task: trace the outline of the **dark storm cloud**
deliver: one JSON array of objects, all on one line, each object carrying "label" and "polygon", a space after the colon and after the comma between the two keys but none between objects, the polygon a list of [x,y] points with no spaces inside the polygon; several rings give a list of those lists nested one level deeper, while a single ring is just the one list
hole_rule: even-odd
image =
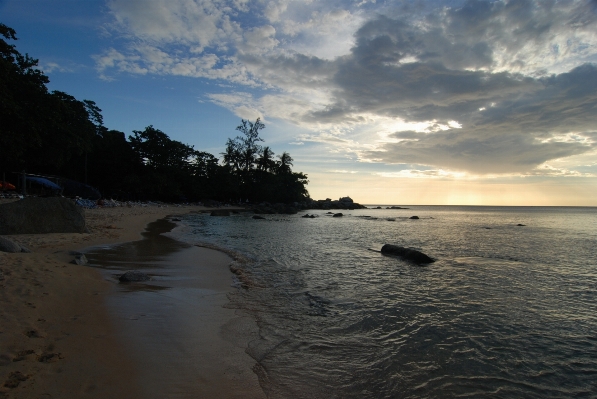
[{"label": "dark storm cloud", "polygon": [[587,6],[577,2],[539,2],[521,0],[506,2],[469,1],[461,9],[450,9],[430,15],[425,20],[413,22],[381,16],[363,25],[356,35],[356,43],[350,54],[336,61],[334,102],[325,109],[306,115],[305,120],[340,123],[359,114],[369,114],[400,118],[409,121],[433,121],[444,124],[456,120],[463,128],[415,135],[411,132],[398,132],[393,137],[402,141],[384,144],[379,151],[363,152],[362,157],[389,163],[414,163],[484,174],[526,172],[549,160],[580,154],[590,150],[592,142],[562,137],[565,133],[591,131],[597,121],[597,67],[592,64],[581,65],[567,72],[544,77],[535,77],[505,70],[495,72],[496,65],[504,65],[504,55],[511,54],[510,67],[523,66],[534,60],[527,59],[519,52],[530,43],[543,46],[564,28],[573,29],[595,25],[595,15],[586,15]]},{"label": "dark storm cloud", "polygon": [[[407,138],[412,140],[386,144],[381,151],[370,151],[363,154],[365,158],[377,159],[387,163],[416,163],[484,174],[526,172],[547,161],[584,153],[594,148],[595,134],[591,132],[597,121],[597,68],[593,65],[584,65],[564,74],[540,80],[541,89],[520,95],[487,108],[464,116],[466,120],[461,129],[428,133],[397,132],[392,137],[399,139]],[[570,132],[581,132],[574,138],[561,137]],[[426,110],[425,114],[434,113],[437,117],[441,112]]]}]

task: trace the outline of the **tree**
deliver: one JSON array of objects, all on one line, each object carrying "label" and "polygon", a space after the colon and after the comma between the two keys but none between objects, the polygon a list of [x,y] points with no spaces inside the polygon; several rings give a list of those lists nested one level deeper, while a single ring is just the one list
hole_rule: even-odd
[{"label": "tree", "polygon": [[154,170],[162,170],[168,168],[174,168],[188,171],[192,170],[192,160],[196,153],[193,147],[171,139],[163,132],[150,125],[142,131],[133,131],[134,136],[129,136],[129,140],[133,149],[148,167]]},{"label": "tree", "polygon": [[258,117],[254,124],[247,120],[241,120],[241,125],[237,126],[236,130],[240,131],[244,136],[238,136],[235,140],[238,144],[238,148],[240,155],[240,166],[242,170],[247,171],[251,170],[256,159],[257,154],[261,151],[261,146],[255,143],[264,140],[259,137],[259,130],[265,128],[265,126]]},{"label": "tree", "polygon": [[[17,40],[15,30],[0,23],[0,168],[4,171],[19,171],[26,168],[29,172],[48,173],[74,173],[72,168],[67,167],[73,160],[90,150],[93,136],[103,127],[100,109],[91,101],[82,102],[61,91],[49,92],[46,86],[50,80],[37,67],[38,61],[26,55],[21,55],[13,44],[8,44],[5,40]],[[81,164],[79,170],[85,167]]]},{"label": "tree", "polygon": [[257,169],[268,172],[273,169],[276,165],[274,158],[273,160],[274,154],[272,150],[271,150],[269,146],[264,146],[262,150],[258,159],[257,160]]},{"label": "tree", "polygon": [[293,166],[293,160],[291,156],[287,152],[283,152],[283,154],[279,156],[278,155],[279,161],[277,165],[277,169],[279,174],[290,174],[291,172],[291,168],[289,167]]}]

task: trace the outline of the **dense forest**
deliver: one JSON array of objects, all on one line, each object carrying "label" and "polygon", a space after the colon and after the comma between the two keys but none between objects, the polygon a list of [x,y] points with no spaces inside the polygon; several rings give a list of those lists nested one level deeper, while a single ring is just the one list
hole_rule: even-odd
[{"label": "dense forest", "polygon": [[169,138],[167,134],[151,126],[126,137],[125,133],[107,128],[103,125],[101,110],[92,100],[81,101],[64,92],[47,90],[49,79],[37,67],[39,61],[17,51],[16,46],[6,41],[17,40],[15,31],[0,23],[0,178],[4,172],[8,180],[15,179],[18,173],[59,176],[88,184],[98,188],[104,197],[123,199],[148,199],[170,201],[188,201],[212,199],[224,201],[279,202],[287,203],[305,201],[308,197],[306,175],[292,171],[292,157],[286,152],[276,157],[269,146],[260,145],[259,131],[266,126],[258,119],[254,122],[243,120],[236,129],[241,135],[227,141],[221,160],[212,154],[196,150],[191,146]]}]

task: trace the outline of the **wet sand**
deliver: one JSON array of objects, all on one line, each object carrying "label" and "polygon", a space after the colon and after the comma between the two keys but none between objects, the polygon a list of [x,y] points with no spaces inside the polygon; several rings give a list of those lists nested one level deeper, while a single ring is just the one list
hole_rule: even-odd
[{"label": "wet sand", "polygon": [[[204,393],[191,397],[237,397],[238,390],[230,388],[248,386],[259,397],[257,378],[250,370],[251,364],[247,363],[242,345],[255,330],[246,318],[236,317],[233,311],[220,307],[226,300],[225,291],[230,289],[230,275],[224,254],[204,249],[197,253],[194,248],[182,248],[172,256],[171,261],[188,270],[200,258],[206,270],[215,270],[212,282],[205,276],[205,284],[213,285],[195,288],[196,300],[205,313],[179,342],[188,342],[194,335],[202,338],[193,342],[194,348],[184,364],[185,354],[171,350],[170,360],[161,350],[160,336],[170,341],[178,348],[175,340],[166,333],[181,330],[174,323],[181,319],[192,319],[189,313],[204,312],[184,307],[180,300],[169,299],[160,294],[159,299],[170,300],[170,310],[163,313],[180,316],[160,320],[140,315],[159,314],[130,308],[124,313],[115,312],[113,300],[121,294],[113,281],[106,281],[96,268],[68,263],[74,258],[68,252],[96,245],[120,243],[141,238],[140,234],[148,223],[166,216],[204,210],[200,207],[172,208],[146,208],[110,208],[85,211],[90,234],[56,234],[7,236],[12,239],[31,248],[34,253],[0,254],[0,398],[135,398],[156,397],[155,392],[163,393],[160,397],[184,397],[186,391],[195,388]],[[196,362],[193,373],[182,377],[187,385],[174,381],[167,382],[167,376],[176,374],[166,369],[186,367]],[[182,325],[182,331],[190,326]],[[144,336],[153,338],[143,341]]]},{"label": "wet sand", "polygon": [[233,280],[228,266],[233,260],[225,254],[211,249],[190,246],[160,234],[171,230],[175,225],[164,220],[149,224],[144,240],[106,248],[93,248],[86,251],[91,266],[100,268],[105,279],[115,281],[125,270],[138,270],[151,276],[152,280],[143,283],[115,284],[106,301],[110,314],[115,315],[119,339],[126,344],[136,364],[144,364],[138,375],[143,398],[265,398],[252,369],[256,362],[245,353],[249,340],[257,338],[258,330],[253,318],[235,314],[235,310],[224,308]]}]

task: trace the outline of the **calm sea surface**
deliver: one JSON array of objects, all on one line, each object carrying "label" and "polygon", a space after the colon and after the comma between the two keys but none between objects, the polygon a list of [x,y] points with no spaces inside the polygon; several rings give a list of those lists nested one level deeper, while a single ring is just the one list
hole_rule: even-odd
[{"label": "calm sea surface", "polygon": [[[254,220],[248,213],[219,218],[203,214],[185,216],[184,223],[190,227],[179,239],[195,243],[208,243],[236,251],[251,260],[239,265],[249,275],[252,287],[238,289],[230,296],[231,306],[257,317],[261,338],[251,342],[247,351],[257,362],[260,381],[270,398],[430,398],[461,397],[546,398],[597,397],[597,208],[473,207],[435,207],[413,206],[406,210],[369,209],[344,212],[342,219],[324,215],[326,211],[308,211],[320,216],[309,220],[296,215],[266,215],[267,220]],[[419,266],[374,252],[386,243],[415,248],[437,259],[432,265]],[[408,219],[415,214],[420,220]]]}]

